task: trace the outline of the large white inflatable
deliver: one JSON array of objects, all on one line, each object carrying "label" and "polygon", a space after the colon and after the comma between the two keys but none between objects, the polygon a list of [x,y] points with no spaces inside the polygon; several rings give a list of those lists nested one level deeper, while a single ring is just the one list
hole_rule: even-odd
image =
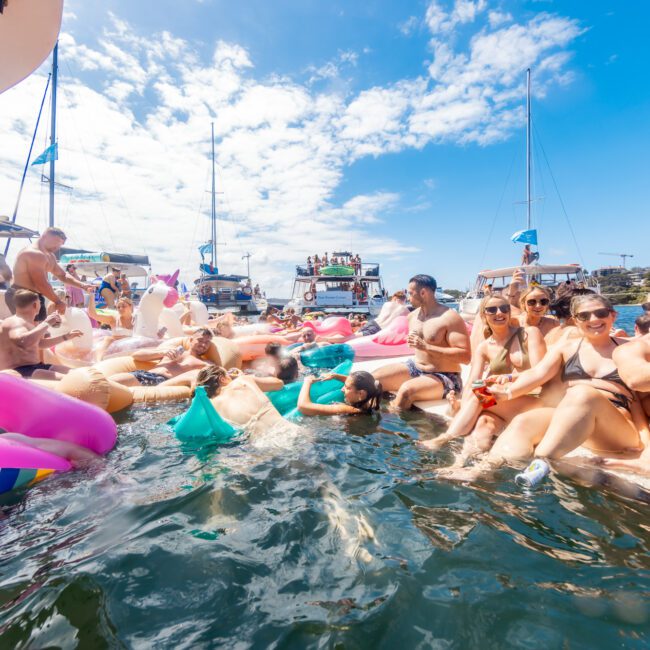
[{"label": "large white inflatable", "polygon": [[134,336],[140,336],[150,338],[156,338],[159,328],[159,319],[164,306],[164,302],[168,294],[168,286],[163,282],[158,282],[149,287],[141,298],[135,317]]}]

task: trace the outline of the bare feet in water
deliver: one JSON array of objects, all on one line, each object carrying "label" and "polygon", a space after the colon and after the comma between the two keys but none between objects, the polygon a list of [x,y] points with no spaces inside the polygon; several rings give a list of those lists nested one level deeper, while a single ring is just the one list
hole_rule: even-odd
[{"label": "bare feet in water", "polygon": [[453,418],[460,409],[461,405],[454,390],[452,390],[447,394],[446,399],[449,405],[449,410],[448,414],[450,418]]}]

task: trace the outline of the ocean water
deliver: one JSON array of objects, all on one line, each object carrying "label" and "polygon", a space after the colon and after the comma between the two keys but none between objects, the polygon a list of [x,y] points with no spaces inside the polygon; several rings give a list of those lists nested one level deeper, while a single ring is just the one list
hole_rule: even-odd
[{"label": "ocean water", "polygon": [[195,449],[179,446],[164,424],[180,406],[136,407],[119,418],[119,444],[103,464],[90,470],[56,476],[5,501],[0,512],[0,648],[500,648],[647,648],[650,638],[650,521],[647,503],[622,497],[613,487],[588,487],[554,474],[536,492],[523,491],[514,484],[515,469],[505,469],[472,487],[435,480],[435,468],[451,463],[451,450],[435,456],[418,451],[413,440],[431,436],[441,426],[422,413],[354,418],[311,418],[295,431],[277,431],[262,444],[246,440],[219,448]]},{"label": "ocean water", "polygon": [[627,331],[629,335],[634,335],[634,322],[637,317],[643,314],[642,308],[638,305],[623,305],[614,307],[618,313],[618,316],[615,325]]}]

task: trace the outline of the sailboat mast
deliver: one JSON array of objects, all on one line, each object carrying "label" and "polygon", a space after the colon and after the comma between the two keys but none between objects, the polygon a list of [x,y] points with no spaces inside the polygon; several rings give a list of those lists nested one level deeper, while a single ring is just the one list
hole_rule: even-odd
[{"label": "sailboat mast", "polygon": [[[57,93],[58,61],[58,40],[53,51],[52,74],[51,114],[51,132],[50,145],[53,147],[56,143],[56,115]],[[50,158],[49,185],[49,226],[54,227],[55,195],[55,157],[53,154]]]},{"label": "sailboat mast", "polygon": [[214,123],[211,123],[212,160],[212,185],[211,208],[211,264],[213,268],[217,269],[217,243],[216,239],[217,235],[216,224],[216,198],[215,175],[215,157],[214,134]]},{"label": "sailboat mast", "polygon": [[527,230],[531,230],[531,71],[529,67],[527,70],[527,111],[526,164],[527,203]]}]

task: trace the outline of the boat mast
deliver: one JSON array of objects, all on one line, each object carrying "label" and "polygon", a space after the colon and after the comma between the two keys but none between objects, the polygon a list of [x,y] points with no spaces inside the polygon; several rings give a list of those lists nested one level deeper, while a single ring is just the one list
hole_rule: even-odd
[{"label": "boat mast", "polygon": [[527,111],[526,164],[527,203],[527,230],[531,230],[531,71],[529,67],[527,70]]},{"label": "boat mast", "polygon": [[212,186],[211,209],[211,266],[215,269],[217,269],[217,243],[216,239],[217,235],[216,224],[216,198],[215,175],[215,157],[214,134],[214,122],[211,122],[211,129],[212,155]]},{"label": "boat mast", "polygon": [[[58,40],[53,51],[52,74],[51,114],[51,133],[50,144],[53,148],[56,143],[56,114],[57,92],[58,60]],[[51,155],[50,160],[49,187],[49,226],[54,227],[55,194],[55,155]]]}]

